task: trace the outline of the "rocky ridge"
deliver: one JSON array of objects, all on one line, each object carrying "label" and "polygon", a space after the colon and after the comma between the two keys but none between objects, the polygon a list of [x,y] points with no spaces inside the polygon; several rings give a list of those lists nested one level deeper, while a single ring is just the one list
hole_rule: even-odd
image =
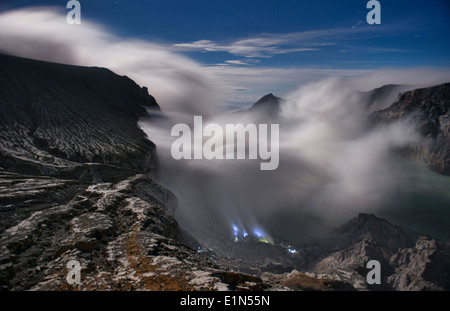
[{"label": "rocky ridge", "polygon": [[[372,215],[362,214],[333,231],[333,237],[328,239],[334,246],[335,252],[331,246],[329,253],[316,262],[312,268],[315,277],[326,277],[351,283],[357,290],[397,290],[402,291],[415,290],[450,290],[448,280],[450,276],[450,245],[426,236],[419,236],[405,231],[402,227],[391,224],[385,220]],[[382,281],[380,285],[367,285],[366,277],[369,270],[365,267],[369,260],[376,260],[380,261]],[[349,239],[344,238],[349,234],[353,237]]]},{"label": "rocky ridge", "polygon": [[437,86],[409,91],[400,94],[394,103],[385,109],[373,112],[370,116],[371,123],[378,126],[392,123],[398,121],[405,121],[410,122],[413,130],[419,133],[421,137],[418,142],[410,145],[402,151],[405,155],[412,158],[423,162],[430,168],[442,174],[450,175],[450,117],[449,113],[450,103],[450,83],[446,83]]},{"label": "rocky ridge", "polygon": [[[14,290],[155,290],[204,290],[255,289],[270,288],[258,278],[225,270],[216,265],[206,257],[183,244],[178,226],[170,211],[171,203],[166,196],[168,192],[145,175],[136,175],[115,183],[99,183],[91,185],[84,191],[79,193],[67,203],[33,213],[29,218],[6,230],[0,236],[1,253],[0,282],[5,289]],[[69,270],[66,266],[70,260],[78,260],[81,265],[82,284],[74,286],[66,283],[66,277]]]},{"label": "rocky ridge", "polygon": [[137,125],[139,118],[145,114],[148,109],[160,109],[153,97],[149,95],[146,88],[141,88],[129,78],[119,76],[104,68],[89,68],[57,64],[0,55],[0,146],[1,158],[0,165],[4,170],[26,174],[52,176],[65,179],[72,178],[89,182],[118,179],[142,171],[149,173],[156,172],[155,146]]}]

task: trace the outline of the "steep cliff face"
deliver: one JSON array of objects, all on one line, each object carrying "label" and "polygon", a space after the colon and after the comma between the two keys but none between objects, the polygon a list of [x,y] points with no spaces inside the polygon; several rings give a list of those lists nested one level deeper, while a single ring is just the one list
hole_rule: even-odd
[{"label": "steep cliff face", "polygon": [[418,89],[400,94],[397,101],[387,108],[383,110],[377,111],[371,114],[370,119],[373,124],[377,125],[388,124],[397,121],[409,121],[421,136],[420,142],[410,146],[404,151],[407,155],[415,159],[422,161],[432,169],[443,174],[450,175],[450,117],[449,113],[450,103],[450,83],[440,85],[428,88]]},{"label": "steep cliff face", "polygon": [[147,89],[141,88],[129,78],[118,76],[106,69],[81,67],[49,63],[0,55],[0,166],[6,170],[26,174],[76,178],[86,181],[98,181],[115,179],[124,174],[132,175],[133,171],[155,172],[156,168],[155,146],[137,126],[138,118],[145,114],[147,109],[159,109],[155,99],[148,94]]}]

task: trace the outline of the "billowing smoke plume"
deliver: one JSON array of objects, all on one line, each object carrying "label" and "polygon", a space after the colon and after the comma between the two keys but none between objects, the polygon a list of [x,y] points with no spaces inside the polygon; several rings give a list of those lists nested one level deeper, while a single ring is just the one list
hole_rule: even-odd
[{"label": "billowing smoke plume", "polygon": [[[397,157],[395,150],[421,139],[408,123],[395,123],[390,126],[370,128],[368,118],[371,112],[385,108],[394,102],[399,92],[440,83],[449,79],[448,75],[429,70],[390,71],[386,70],[355,77],[330,77],[304,85],[284,96],[280,115],[272,120],[280,125],[280,165],[276,171],[259,171],[258,161],[244,160],[173,160],[170,153],[172,143],[175,138],[170,136],[170,127],[178,121],[192,125],[192,115],[185,118],[166,119],[159,124],[152,122],[143,122],[143,127],[159,147],[166,182],[181,199],[178,218],[185,227],[203,242],[215,249],[222,247],[215,242],[241,234],[261,233],[267,237],[281,238],[294,243],[301,243],[318,236],[328,227],[342,223],[360,212],[385,213],[387,208],[405,208],[410,202],[404,201],[401,194],[423,191],[422,186],[414,189],[411,174],[415,169]],[[251,112],[231,113],[222,113],[209,118],[205,123],[223,124],[236,123],[258,123],[268,118]],[[394,82],[374,97],[369,91]]]},{"label": "billowing smoke plume", "polygon": [[[235,234],[260,234],[269,240],[273,237],[300,243],[318,235],[327,227],[349,219],[360,212],[375,212],[382,208],[396,187],[403,182],[405,178],[392,153],[393,149],[411,143],[417,138],[407,124],[394,124],[388,127],[369,129],[367,119],[372,108],[361,90],[375,88],[380,84],[366,85],[357,82],[364,77],[352,78],[332,77],[308,84],[285,96],[280,114],[272,120],[280,125],[280,165],[275,171],[259,171],[259,160],[172,160],[171,147],[175,137],[170,136],[171,127],[177,122],[185,122],[192,126],[192,116],[181,118],[168,118],[158,121],[142,122],[142,126],[159,148],[165,182],[174,190],[181,199],[177,218],[195,236],[212,248],[221,248],[215,240],[232,239]],[[223,113],[213,116],[203,122],[225,125],[230,123],[257,124],[268,119],[258,113],[245,112]],[[373,104],[383,107],[388,104],[382,100]],[[392,99],[389,93],[384,100],[388,101]]]},{"label": "billowing smoke plume", "polygon": [[[394,124],[386,128],[367,129],[367,116],[371,111],[388,106],[400,90],[440,83],[450,80],[449,73],[429,69],[397,71],[379,71],[356,77],[329,77],[306,84],[287,94],[280,94],[285,100],[281,105],[281,113],[272,120],[280,125],[280,160],[278,170],[262,172],[259,168],[260,160],[173,160],[170,151],[174,138],[170,135],[173,124],[182,123],[192,125],[194,116],[204,116],[204,124],[259,123],[268,117],[249,113],[231,113],[219,109],[215,86],[221,84],[198,64],[184,57],[170,52],[163,46],[139,40],[123,40],[96,24],[83,20],[83,24],[72,27],[65,23],[65,13],[51,8],[35,8],[12,11],[0,14],[0,51],[14,55],[69,64],[106,67],[119,74],[127,75],[141,85],[147,87],[161,105],[163,112],[159,117],[142,120],[141,125],[151,140],[156,143],[160,159],[163,182],[180,197],[180,205],[176,216],[181,225],[202,242],[212,247],[220,248],[220,240],[233,238],[235,234],[252,234],[270,241],[271,237],[300,242],[320,232],[323,227],[335,224],[354,216],[359,212],[378,211],[408,177],[391,150],[409,143],[417,137],[407,130],[407,124]],[[366,92],[387,84],[400,84],[375,102],[369,102]]]}]

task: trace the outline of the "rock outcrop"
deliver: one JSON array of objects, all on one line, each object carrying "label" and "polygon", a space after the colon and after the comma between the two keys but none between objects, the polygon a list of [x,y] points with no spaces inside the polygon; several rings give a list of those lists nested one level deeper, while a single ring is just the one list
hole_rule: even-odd
[{"label": "rock outcrop", "polygon": [[407,156],[417,160],[423,161],[427,166],[441,174],[450,175],[450,117],[449,113],[450,103],[450,83],[427,88],[413,90],[400,94],[397,101],[387,108],[372,113],[370,117],[371,124],[380,125],[387,124],[398,121],[408,121],[412,126],[421,136],[420,141],[407,147],[403,152]]},{"label": "rock outcrop", "polygon": [[416,291],[431,290],[450,290],[450,245],[440,243],[434,239],[427,237],[420,237],[417,241],[414,247],[401,250],[391,257],[390,264],[394,269],[393,274],[387,278],[388,283],[396,290],[408,291],[412,290]]},{"label": "rock outcrop", "polygon": [[[168,209],[167,191],[145,175],[136,175],[115,183],[98,183],[91,185],[77,195],[67,203],[35,212],[29,217],[16,225],[5,230],[0,236],[0,283],[5,290],[144,290],[190,290],[271,289],[258,278],[225,270],[217,266],[205,256],[186,246],[182,243],[179,227]],[[81,265],[81,285],[70,285],[65,281],[69,270],[66,265],[70,260],[77,260]]]},{"label": "rock outcrop", "polygon": [[[337,279],[352,284],[357,290],[397,290],[401,291],[438,290],[450,290],[449,278],[450,274],[450,245],[425,236],[418,236],[405,232],[401,227],[391,224],[385,220],[368,214],[361,214],[356,218],[351,220],[334,231],[331,238],[327,238],[325,242],[328,248],[313,267],[314,277]],[[366,266],[370,260],[377,260],[381,267],[381,284],[368,285],[366,278],[369,271]]]},{"label": "rock outcrop", "polygon": [[392,104],[398,98],[398,94],[412,89],[415,87],[404,85],[388,84],[372,90],[365,92],[357,92],[353,95],[356,95],[359,102],[364,103],[367,109],[372,112],[386,108]]}]

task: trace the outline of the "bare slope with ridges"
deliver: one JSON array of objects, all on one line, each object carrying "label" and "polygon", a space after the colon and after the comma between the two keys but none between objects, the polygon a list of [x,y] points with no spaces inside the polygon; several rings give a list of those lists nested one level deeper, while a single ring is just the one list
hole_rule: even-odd
[{"label": "bare slope with ridges", "polygon": [[146,88],[141,88],[129,78],[119,76],[104,68],[90,68],[57,64],[0,55],[0,166],[11,171],[33,174],[40,174],[64,177],[76,173],[86,180],[111,178],[101,172],[90,173],[85,163],[96,163],[112,165],[122,168],[142,170],[150,172],[156,170],[156,160],[154,154],[154,145],[137,126],[138,118],[145,114],[147,108],[159,109],[155,99],[148,94]]}]

